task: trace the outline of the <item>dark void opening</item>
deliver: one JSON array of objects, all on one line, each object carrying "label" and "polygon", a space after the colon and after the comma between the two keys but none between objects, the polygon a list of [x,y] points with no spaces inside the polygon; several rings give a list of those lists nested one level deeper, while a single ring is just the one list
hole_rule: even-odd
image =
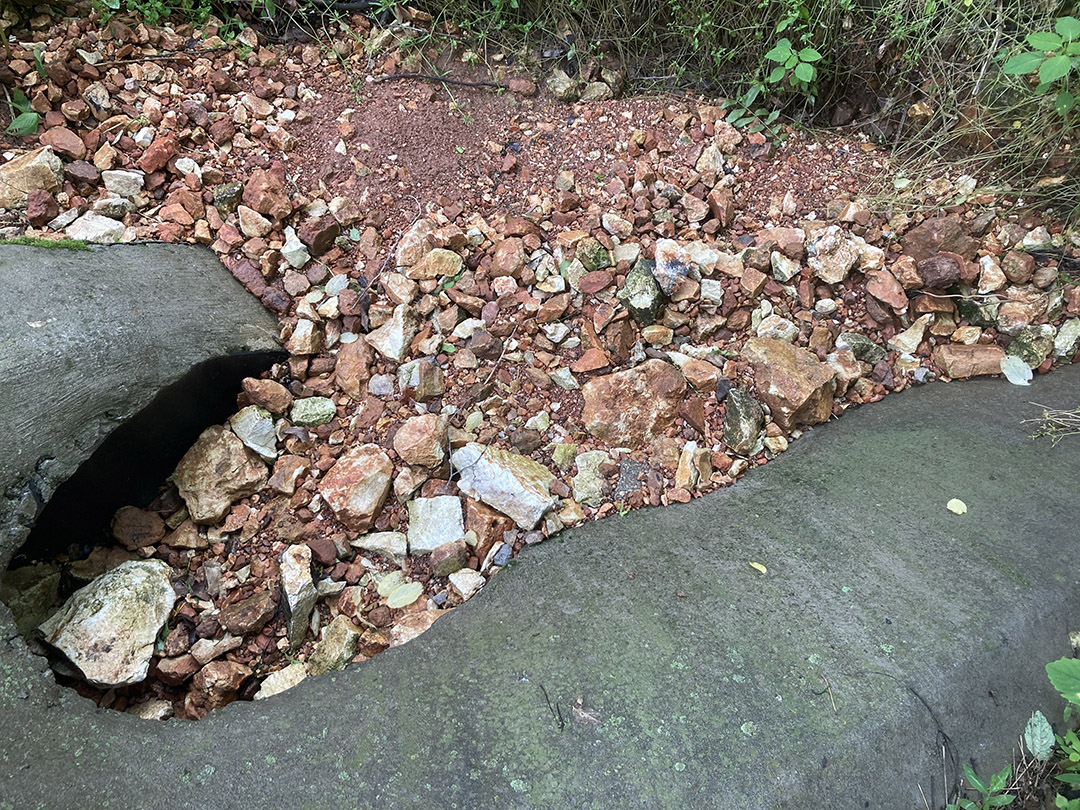
[{"label": "dark void opening", "polygon": [[146,506],[158,493],[159,488],[206,427],[222,423],[236,411],[242,378],[259,375],[274,363],[286,359],[281,351],[258,351],[218,357],[199,364],[174,383],[161,390],[145,408],[115,429],[69,479],[62,483],[40,513],[32,531],[10,564],[13,569],[34,560],[48,559],[76,544],[87,548],[94,545],[114,545],[108,528],[115,511],[124,505]]}]

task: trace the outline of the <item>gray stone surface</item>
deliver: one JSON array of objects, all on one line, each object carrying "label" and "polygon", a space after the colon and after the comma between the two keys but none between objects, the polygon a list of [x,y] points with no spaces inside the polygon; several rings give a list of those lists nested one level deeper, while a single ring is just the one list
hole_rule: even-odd
[{"label": "gray stone surface", "polygon": [[[1043,664],[1070,652],[1065,634],[1080,605],[1074,581],[1080,554],[1075,542],[1080,464],[1075,438],[1052,448],[1029,439],[1032,396],[1050,407],[1075,407],[1080,396],[1080,369],[1066,368],[1022,390],[997,379],[921,388],[853,412],[809,434],[781,458],[732,487],[690,503],[592,523],[528,550],[465,606],[445,616],[416,642],[339,673],[311,678],[272,700],[229,705],[200,722],[151,723],[103,710],[40,677],[41,664],[12,642],[0,655],[0,808],[170,807],[209,810],[285,805],[298,808],[409,808],[431,806],[531,808],[908,808],[943,806],[943,764],[951,782],[969,760],[983,773],[1001,768],[1032,709],[1056,716],[1062,705],[1044,677]],[[952,496],[968,503],[963,517],[944,508]],[[748,566],[753,560],[769,567],[765,576]]]},{"label": "gray stone surface", "polygon": [[[107,447],[98,453],[110,477],[97,483],[91,470],[83,483],[101,492],[69,510],[73,525],[90,523],[96,508],[106,521],[114,509],[139,497],[149,497],[205,426],[232,414],[241,376],[267,368],[278,345],[276,320],[228,274],[209,250],[169,245],[129,245],[95,249],[90,252],[3,245],[0,249],[0,458],[0,573],[26,538],[29,527],[59,485],[111,435],[123,474],[107,462]],[[118,432],[116,427],[144,409],[170,384],[176,388],[162,395],[168,408],[160,414],[134,420]],[[60,534],[69,527],[61,515],[54,518]],[[233,359],[216,362],[224,354]]]}]

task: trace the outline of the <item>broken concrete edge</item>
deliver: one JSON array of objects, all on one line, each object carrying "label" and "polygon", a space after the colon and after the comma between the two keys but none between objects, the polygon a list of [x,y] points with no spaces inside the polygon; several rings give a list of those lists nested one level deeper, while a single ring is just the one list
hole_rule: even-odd
[{"label": "broken concrete edge", "polygon": [[[1006,762],[1016,737],[1033,708],[1051,713],[1059,700],[1042,675],[1042,665],[1066,652],[1063,618],[1080,608],[1080,595],[1056,574],[1077,566],[1070,484],[1080,472],[1080,458],[1032,444],[1024,424],[1031,392],[987,381],[925,389],[853,412],[846,423],[817,428],[782,460],[737,486],[682,506],[639,510],[625,519],[594,522],[532,549],[468,608],[440,619],[426,639],[342,672],[308,680],[269,702],[231,704],[198,723],[152,724],[104,710],[41,677],[43,664],[8,652],[0,658],[0,707],[28,720],[0,727],[0,747],[9,751],[7,782],[26,802],[59,785],[68,794],[127,804],[132,798],[211,810],[269,792],[294,806],[353,808],[361,795],[374,807],[404,807],[435,799],[464,806],[581,807],[639,806],[645,796],[657,807],[730,806],[918,807],[921,789],[935,808],[943,804],[967,761],[982,775]],[[1062,408],[1080,396],[1076,369],[1040,379],[1039,401]],[[963,518],[944,509],[946,497],[963,495],[972,508]],[[771,577],[746,567],[750,558],[767,561]],[[1003,508],[1038,500],[1039,510]],[[836,711],[819,673],[829,676]],[[135,779],[123,763],[140,762]],[[612,560],[636,576],[621,577]]]},{"label": "broken concrete edge", "polygon": [[[94,246],[89,252],[38,248],[24,245],[0,245],[0,371],[7,382],[0,397],[0,446],[0,578],[59,488],[131,418],[137,418],[167,388],[173,394],[183,393],[184,382],[220,364],[240,367],[228,395],[234,404],[242,376],[260,372],[282,357],[276,319],[242,287],[207,248],[162,244]],[[145,445],[132,457],[136,463],[146,461]]]}]

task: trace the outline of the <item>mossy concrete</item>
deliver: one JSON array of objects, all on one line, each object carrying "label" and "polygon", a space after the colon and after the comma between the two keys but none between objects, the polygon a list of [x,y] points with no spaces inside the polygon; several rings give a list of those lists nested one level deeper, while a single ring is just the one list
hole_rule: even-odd
[{"label": "mossy concrete", "polygon": [[[418,640],[340,673],[314,678],[270,701],[232,704],[198,723],[144,721],[104,710],[53,685],[16,639],[0,655],[0,808],[419,808],[904,808],[939,807],[964,761],[984,773],[1001,768],[1032,709],[1057,717],[1061,704],[1045,680],[1043,664],[1068,652],[1066,634],[1079,609],[1077,525],[1080,520],[1080,437],[1057,446],[1030,439],[1033,398],[1049,406],[1075,407],[1080,399],[1080,369],[1068,368],[1021,390],[1000,380],[933,386],[896,396],[811,432],[780,459],[731,488],[682,506],[645,510],[580,528],[525,552],[467,605],[449,614]],[[945,510],[951,497],[968,503],[963,517]]]},{"label": "mossy concrete", "polygon": [[[156,487],[217,410],[234,411],[240,376],[265,369],[280,350],[276,320],[233,278],[209,249],[165,244],[126,245],[70,250],[0,243],[0,475],[0,576],[35,524],[50,523],[60,544],[86,542],[77,529],[95,530],[117,506]],[[81,466],[84,474],[67,485],[68,498],[61,488]],[[53,520],[42,511],[53,500]]]}]

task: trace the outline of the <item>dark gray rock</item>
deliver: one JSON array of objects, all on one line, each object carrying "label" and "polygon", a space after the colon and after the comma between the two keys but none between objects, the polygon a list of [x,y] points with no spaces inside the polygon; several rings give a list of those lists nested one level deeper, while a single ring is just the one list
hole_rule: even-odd
[{"label": "dark gray rock", "polygon": [[625,305],[635,321],[642,325],[649,325],[654,323],[664,300],[663,294],[653,274],[654,262],[640,258],[627,275],[624,286],[617,294],[618,299]]},{"label": "dark gray rock", "polygon": [[726,405],[724,427],[724,439],[730,450],[740,455],[746,455],[752,450],[759,437],[764,426],[764,413],[761,405],[745,390],[731,387],[725,400]]}]

